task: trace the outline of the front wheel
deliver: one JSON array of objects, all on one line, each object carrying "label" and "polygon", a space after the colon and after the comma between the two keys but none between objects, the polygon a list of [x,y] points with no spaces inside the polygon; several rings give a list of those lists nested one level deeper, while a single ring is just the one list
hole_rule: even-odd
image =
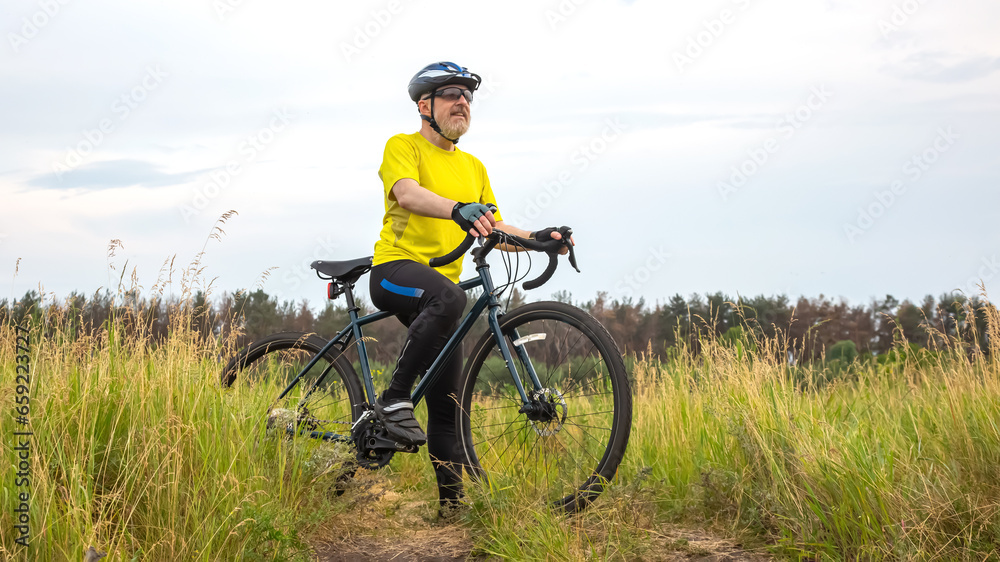
[{"label": "front wheel", "polygon": [[[500,328],[530,402],[524,405],[510,374],[492,332],[488,331],[472,350],[459,390],[460,398],[457,429],[469,473],[474,479],[516,489],[527,498],[544,498],[559,510],[574,513],[586,507],[603,491],[605,484],[613,478],[624,454],[631,429],[632,392],[620,351],[608,332],[595,318],[575,307],[559,302],[536,302],[501,316]],[[533,369],[537,384],[530,375]]]}]

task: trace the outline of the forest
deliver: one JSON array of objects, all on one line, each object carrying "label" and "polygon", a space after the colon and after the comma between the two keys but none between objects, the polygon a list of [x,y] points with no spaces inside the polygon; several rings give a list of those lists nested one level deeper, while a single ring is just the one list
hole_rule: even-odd
[{"label": "forest", "polygon": [[[722,341],[779,341],[782,353],[787,354],[789,363],[810,362],[825,359],[836,344],[852,356],[881,356],[900,343],[933,350],[957,341],[968,344],[968,348],[989,352],[984,317],[990,302],[958,293],[925,297],[920,303],[887,295],[859,305],[821,295],[815,298],[779,296],[734,297],[720,293],[671,297],[668,302],[651,305],[643,299],[613,299],[605,292],[588,301],[575,300],[569,292],[552,293],[551,300],[574,303],[596,317],[608,330],[625,353],[643,353],[661,358],[680,343],[697,352],[704,338],[718,338]],[[213,297],[200,290],[185,297],[161,298],[143,296],[137,291],[122,291],[116,296],[106,289],[88,296],[76,291],[62,299],[30,291],[17,301],[0,300],[0,320],[20,323],[30,314],[36,327],[66,325],[70,334],[96,335],[114,314],[136,334],[155,344],[167,336],[173,318],[185,318],[205,337],[235,338],[241,344],[277,331],[314,332],[329,339],[347,324],[348,314],[343,300],[326,301],[320,308],[307,301],[288,301],[259,289],[251,291],[240,290]],[[405,328],[399,322],[384,321],[366,327],[366,334],[389,345],[373,347],[374,360],[389,361],[394,357],[382,356],[405,338]],[[507,310],[526,303],[524,294],[516,289],[502,298]],[[360,314],[376,310],[359,298]],[[473,329],[474,336],[483,330]]]}]

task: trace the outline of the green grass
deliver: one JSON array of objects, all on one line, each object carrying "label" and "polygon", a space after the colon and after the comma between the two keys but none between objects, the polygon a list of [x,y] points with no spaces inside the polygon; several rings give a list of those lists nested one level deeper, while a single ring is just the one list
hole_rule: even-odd
[{"label": "green grass", "polygon": [[[310,465],[311,451],[296,444],[264,439],[260,413],[266,410],[269,398],[247,387],[224,392],[218,382],[217,345],[199,341],[180,329],[162,347],[117,337],[113,330],[99,338],[55,345],[48,341],[33,341],[31,424],[32,431],[31,546],[26,554],[14,544],[12,507],[0,512],[0,558],[42,560],[81,559],[84,548],[93,543],[120,560],[261,560],[292,559],[305,550],[304,534],[330,507],[324,498],[331,483],[313,479],[320,468]],[[4,373],[13,373],[14,331],[4,326],[1,339],[0,363]],[[0,478],[5,484],[5,507],[12,505],[13,466],[0,462]],[[9,437],[15,429],[11,415],[0,416],[0,432]],[[13,374],[0,387],[3,396],[14,396]],[[3,457],[11,458],[10,438],[4,439]]]},{"label": "green grass", "polygon": [[[615,482],[590,510],[570,518],[549,512],[541,498],[529,496],[513,481],[496,481],[491,489],[470,488],[471,511],[458,522],[472,538],[474,554],[504,558],[549,560],[654,559],[673,550],[694,554],[699,550],[671,533],[674,528],[700,529],[784,559],[997,560],[1000,538],[1000,349],[970,358],[955,349],[890,363],[856,363],[845,376],[830,378],[821,366],[791,368],[766,354],[709,341],[697,357],[682,349],[667,363],[638,358],[631,363],[635,402],[631,441]],[[111,330],[96,339],[32,341],[32,542],[27,552],[13,543],[14,469],[10,462],[0,463],[4,507],[0,514],[0,559],[79,560],[88,544],[109,552],[109,560],[309,560],[308,545],[337,533],[365,533],[348,525],[357,518],[360,490],[336,495],[337,459],[315,443],[269,438],[261,420],[274,394],[266,384],[220,389],[222,343],[200,340],[179,326],[163,345],[153,346]],[[404,500],[433,505],[436,489],[425,450],[416,455],[397,455],[383,478]],[[14,397],[14,331],[5,325],[0,332],[0,394]],[[11,400],[0,418],[4,459],[13,458]],[[403,535],[409,530],[386,523],[386,528]],[[385,508],[381,519],[392,519],[396,509]],[[991,334],[998,334],[996,316],[991,318]]]}]

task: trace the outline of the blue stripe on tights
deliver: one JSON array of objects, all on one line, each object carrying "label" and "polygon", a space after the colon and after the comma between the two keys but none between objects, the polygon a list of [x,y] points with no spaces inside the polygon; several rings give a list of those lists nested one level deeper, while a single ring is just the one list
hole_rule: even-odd
[{"label": "blue stripe on tights", "polygon": [[382,279],[380,285],[390,292],[409,297],[419,297],[424,293],[424,289],[409,287],[405,287],[394,284],[386,279]]}]

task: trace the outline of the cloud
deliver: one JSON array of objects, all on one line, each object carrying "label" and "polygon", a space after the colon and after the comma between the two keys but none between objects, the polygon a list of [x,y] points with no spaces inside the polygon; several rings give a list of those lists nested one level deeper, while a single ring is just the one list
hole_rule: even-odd
[{"label": "cloud", "polygon": [[884,72],[898,78],[940,83],[955,83],[971,81],[986,76],[1000,68],[1000,57],[980,56],[969,57],[943,52],[923,52],[910,55],[898,63],[883,67]]},{"label": "cloud", "polygon": [[129,159],[99,162],[82,166],[64,173],[59,177],[52,172],[36,176],[27,182],[29,186],[50,189],[65,189],[82,188],[96,190],[132,186],[155,187],[182,184],[212,169],[207,169],[178,173],[168,173],[161,171],[159,167],[149,162]]}]

